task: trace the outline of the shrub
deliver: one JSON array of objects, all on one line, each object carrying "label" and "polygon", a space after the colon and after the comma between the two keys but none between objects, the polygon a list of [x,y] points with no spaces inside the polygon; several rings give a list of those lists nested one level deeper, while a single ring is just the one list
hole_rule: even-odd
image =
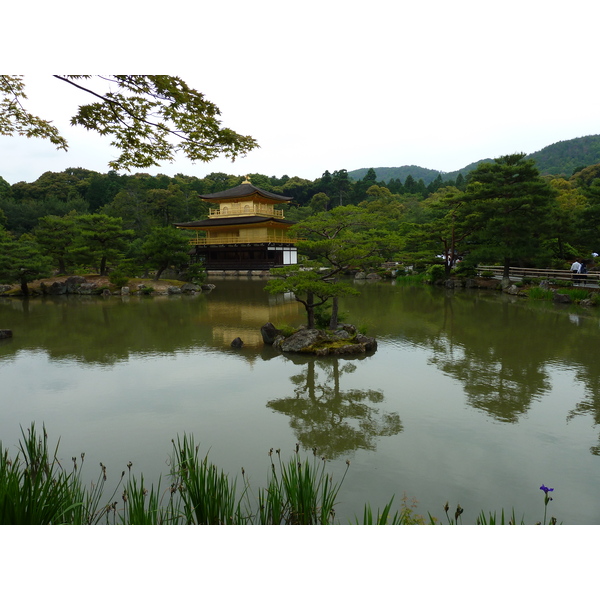
[{"label": "shrub", "polygon": [[185,272],[185,276],[187,280],[194,284],[198,285],[202,283],[206,280],[206,272],[203,265],[200,263],[193,263],[187,267]]},{"label": "shrub", "polygon": [[118,268],[109,274],[109,281],[114,285],[118,287],[122,287],[126,285],[129,281],[129,277],[122,271]]},{"label": "shrub", "polygon": [[490,279],[494,277],[494,275],[493,271],[485,270],[486,271],[482,271],[480,275],[483,278]]},{"label": "shrub", "polygon": [[459,262],[454,270],[454,274],[458,277],[465,278],[473,278],[477,276],[477,271],[474,266],[464,262]]},{"label": "shrub", "polygon": [[282,335],[287,338],[288,337],[294,334],[297,330],[297,329],[290,325],[286,323],[285,323],[281,325],[277,327],[277,328],[281,335]]},{"label": "shrub", "polygon": [[434,283],[442,280],[446,278],[445,269],[443,265],[435,264],[429,267],[426,271],[425,276],[426,280]]},{"label": "shrub", "polygon": [[525,285],[539,284],[542,280],[541,278],[537,277],[522,277],[521,282]]},{"label": "shrub", "polygon": [[365,323],[364,323],[357,326],[357,330],[360,334],[365,335],[367,334],[369,327],[369,325]]},{"label": "shrub", "polygon": [[[327,329],[330,323],[332,311],[332,307],[330,302],[326,303],[314,309],[315,323],[316,326],[321,329]],[[338,313],[338,322],[343,323],[348,317],[348,313],[340,311]]]}]

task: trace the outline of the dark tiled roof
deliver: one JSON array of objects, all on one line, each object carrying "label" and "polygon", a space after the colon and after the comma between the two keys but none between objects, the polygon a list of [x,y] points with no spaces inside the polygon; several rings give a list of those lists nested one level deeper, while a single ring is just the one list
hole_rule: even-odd
[{"label": "dark tiled roof", "polygon": [[262,196],[269,199],[281,202],[288,202],[293,198],[272,193],[257,187],[249,183],[243,183],[230,189],[205,195],[200,195],[200,198],[207,200],[222,200],[245,197],[257,193]]},{"label": "dark tiled roof", "polygon": [[297,222],[271,217],[249,216],[241,216],[239,217],[218,218],[212,219],[207,219],[200,221],[196,221],[185,223],[174,223],[174,226],[184,228],[190,228],[225,225],[236,225],[253,224],[267,222],[271,222],[293,225]]}]

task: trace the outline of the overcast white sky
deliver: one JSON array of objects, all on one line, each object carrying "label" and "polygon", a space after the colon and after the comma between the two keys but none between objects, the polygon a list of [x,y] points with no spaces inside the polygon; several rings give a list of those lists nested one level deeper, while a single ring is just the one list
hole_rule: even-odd
[{"label": "overcast white sky", "polygon": [[600,5],[584,0],[505,0],[499,3],[482,0],[355,1],[306,0],[302,2],[273,0],[162,3],[149,15],[148,3],[107,1],[82,18],[81,3],[58,1],[23,14],[25,9],[9,8],[9,22],[29,24],[11,28],[2,46],[18,49],[11,58],[3,57],[5,71],[29,75],[29,107],[40,116],[53,120],[70,142],[70,152],[58,151],[47,141],[0,137],[0,175],[10,183],[35,180],[43,173],[77,166],[106,173],[114,152],[105,140],[67,124],[77,105],[91,99],[48,75],[55,72],[85,73],[110,72],[178,74],[222,109],[222,124],[258,140],[261,148],[234,163],[226,159],[193,165],[183,158],[144,172],[204,176],[214,171],[238,174],[294,175],[313,180],[326,171],[412,164],[447,172],[459,169],[477,160],[515,152],[531,153],[558,141],[600,133],[597,23]]}]

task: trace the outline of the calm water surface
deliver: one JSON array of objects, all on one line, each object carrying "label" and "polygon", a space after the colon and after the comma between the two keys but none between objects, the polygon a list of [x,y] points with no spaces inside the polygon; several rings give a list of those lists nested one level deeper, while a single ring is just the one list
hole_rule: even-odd
[{"label": "calm water surface", "polygon": [[[258,487],[268,473],[268,449],[279,447],[288,458],[298,441],[307,452],[314,447],[331,459],[329,470],[340,477],[349,458],[351,466],[342,489],[337,514],[343,523],[362,513],[364,502],[380,508],[394,495],[418,499],[418,512],[443,518],[443,503],[462,504],[464,522],[474,522],[479,512],[512,509],[530,523],[543,519],[542,484],[556,488],[548,512],[568,524],[600,524],[600,362],[597,355],[600,339],[600,311],[562,308],[492,293],[405,287],[386,282],[361,284],[361,296],[343,301],[350,322],[365,326],[380,342],[376,354],[351,360],[285,357],[262,345],[259,329],[264,322],[299,324],[305,321],[302,306],[286,297],[271,297],[263,291],[265,280],[212,279],[217,289],[201,296],[108,298],[62,297],[29,300],[0,299],[0,327],[13,329],[14,338],[0,342],[0,441],[13,450],[20,437],[20,426],[45,424],[52,444],[60,440],[59,454],[69,466],[72,457],[86,452],[85,474],[95,481],[102,460],[115,484],[128,461],[151,482],[167,474],[172,438],[185,433],[193,434],[202,452],[227,473],[238,475],[242,466]],[[232,350],[229,343],[238,335],[246,343],[242,350]]]}]

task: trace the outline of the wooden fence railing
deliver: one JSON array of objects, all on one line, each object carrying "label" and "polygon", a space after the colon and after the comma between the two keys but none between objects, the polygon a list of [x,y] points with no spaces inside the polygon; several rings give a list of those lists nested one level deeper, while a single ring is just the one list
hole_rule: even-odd
[{"label": "wooden fence railing", "polygon": [[[510,278],[521,279],[524,277],[551,280],[576,282],[578,283],[583,281],[593,283],[599,283],[600,279],[600,272],[591,272],[585,275],[577,275],[568,270],[537,269],[529,268],[510,267]],[[478,265],[477,270],[479,275],[487,271],[493,273],[494,278],[501,278],[505,269],[501,266],[494,266]]]}]

